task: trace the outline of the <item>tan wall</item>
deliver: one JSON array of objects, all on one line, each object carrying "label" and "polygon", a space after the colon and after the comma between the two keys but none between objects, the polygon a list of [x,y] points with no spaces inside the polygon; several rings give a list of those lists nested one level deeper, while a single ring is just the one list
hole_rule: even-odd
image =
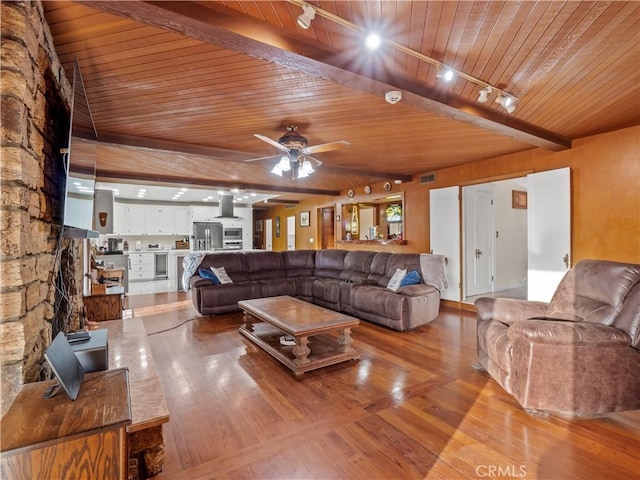
[{"label": "tan wall", "polygon": [[[417,177],[413,182],[392,186],[392,192],[404,192],[404,231],[407,245],[388,247],[366,247],[381,250],[408,252],[429,252],[429,189],[483,182],[565,167],[571,167],[572,195],[572,262],[587,258],[597,258],[640,263],[640,125],[574,141],[572,150],[558,152],[536,149],[437,171],[437,183],[420,185]],[[365,196],[362,188],[356,189],[356,195],[352,200],[344,193],[337,198],[317,197],[306,201],[292,209],[276,207],[266,214],[266,218],[279,215],[284,229],[280,239],[274,238],[273,250],[284,250],[286,246],[286,216],[305,210],[311,210],[311,227],[297,228],[296,248],[318,248],[317,209],[322,206],[336,205],[336,212],[341,212],[341,204],[352,203],[383,195],[382,182],[372,185],[372,195]],[[338,248],[346,248],[346,244],[338,244]],[[313,238],[315,243],[309,243],[308,238]],[[362,246],[353,246],[357,249],[366,248]]]},{"label": "tan wall", "polygon": [[[640,128],[638,126],[574,141],[572,150],[553,152],[537,149],[438,171],[437,182],[429,187],[437,188],[463,184],[482,183],[488,179],[511,176],[533,171],[537,172],[566,167],[571,167],[572,249],[572,259],[574,263],[585,258],[597,258],[629,262],[640,263]],[[415,205],[420,205],[420,212],[428,210],[430,188],[412,183],[408,189],[410,201]],[[423,222],[423,214],[419,213],[417,220],[420,229],[418,242],[428,248],[429,242],[429,226]],[[407,215],[416,215],[414,208]],[[413,221],[411,216],[406,223]]]}]

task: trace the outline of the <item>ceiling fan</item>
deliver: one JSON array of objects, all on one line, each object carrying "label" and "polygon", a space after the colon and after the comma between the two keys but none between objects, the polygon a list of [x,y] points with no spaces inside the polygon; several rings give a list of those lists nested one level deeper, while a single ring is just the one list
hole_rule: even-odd
[{"label": "ceiling fan", "polygon": [[[271,172],[282,177],[283,172],[291,171],[293,179],[305,177],[314,172],[312,161],[316,167],[322,165],[321,161],[311,156],[313,154],[350,147],[350,143],[344,140],[311,146],[308,145],[307,139],[303,136],[297,133],[298,127],[294,125],[289,125],[285,134],[276,141],[263,135],[258,134],[254,134],[254,136],[267,143],[277,148],[286,154],[280,159]],[[272,158],[272,156],[245,160],[249,162]]]}]

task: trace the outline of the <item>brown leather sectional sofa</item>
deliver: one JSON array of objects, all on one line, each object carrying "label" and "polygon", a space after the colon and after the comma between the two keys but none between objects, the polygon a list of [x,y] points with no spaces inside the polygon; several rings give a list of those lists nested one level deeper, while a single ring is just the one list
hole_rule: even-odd
[{"label": "brown leather sectional sofa", "polygon": [[394,292],[386,288],[389,281],[398,268],[421,272],[420,254],[397,254],[378,252],[335,250],[300,250],[279,252],[266,251],[209,253],[204,258],[198,268],[223,267],[233,282],[217,286],[195,274],[190,280],[193,304],[202,315],[216,314],[240,310],[236,303],[241,300],[282,295],[290,295],[336,311],[340,311],[368,321],[401,331],[412,329],[430,322],[438,316],[440,297],[439,290],[433,286],[423,283],[405,286]]},{"label": "brown leather sectional sofa", "polygon": [[640,265],[597,260],[584,260],[577,263],[561,281],[550,303],[492,298],[476,299],[478,352],[480,363],[499,384],[527,410],[541,410],[590,415],[609,412],[640,409]]}]

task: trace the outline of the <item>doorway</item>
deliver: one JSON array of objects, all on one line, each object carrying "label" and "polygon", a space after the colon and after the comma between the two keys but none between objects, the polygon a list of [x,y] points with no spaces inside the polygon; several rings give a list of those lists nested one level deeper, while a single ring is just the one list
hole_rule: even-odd
[{"label": "doorway", "polygon": [[[486,209],[491,207],[492,213],[478,213],[479,218],[484,218],[491,238],[493,259],[490,263],[491,267],[481,266],[475,270],[472,264],[479,252],[485,253],[473,237],[467,238],[467,231],[477,235],[476,227],[468,225],[462,226],[465,209],[460,203],[466,197],[460,194],[458,186],[430,190],[430,225],[432,253],[445,255],[448,261],[447,270],[449,289],[440,294],[443,299],[472,303],[477,296],[488,296],[516,298],[548,302],[560,281],[571,265],[570,252],[571,212],[570,205],[571,189],[569,168],[527,174],[523,177],[486,183],[473,186],[478,191],[493,192],[493,205],[486,206],[486,199],[477,200]],[[485,274],[489,268],[493,273],[493,288],[481,288],[488,291],[471,295],[475,291],[466,289],[467,275]],[[478,196],[470,195],[464,203],[473,203]],[[493,226],[485,217],[493,214]],[[488,238],[485,231],[480,237]],[[463,242],[463,248],[457,248]]]},{"label": "doorway", "polygon": [[528,229],[527,212],[526,208],[513,208],[513,192],[527,192],[527,177],[520,177],[511,179],[463,187],[463,265],[464,277],[462,298],[465,303],[472,303],[478,296],[491,296],[522,299],[527,299],[527,269]]},{"label": "doorway", "polygon": [[291,251],[296,249],[296,229],[295,231],[296,223],[296,216],[287,216],[287,250]]},{"label": "doorway", "polygon": [[321,223],[320,221],[321,229],[320,235],[321,241],[321,249],[335,249],[335,211],[334,207],[325,207],[321,209]]},{"label": "doorway", "polygon": [[274,250],[273,249],[273,239],[272,235],[273,221],[272,219],[266,219],[265,222],[265,250],[270,251]]}]

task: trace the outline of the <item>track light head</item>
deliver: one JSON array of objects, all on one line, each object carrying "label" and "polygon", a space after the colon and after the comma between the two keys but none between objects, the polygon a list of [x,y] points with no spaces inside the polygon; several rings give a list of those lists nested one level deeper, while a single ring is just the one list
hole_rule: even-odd
[{"label": "track light head", "polygon": [[492,92],[492,88],[487,86],[479,91],[479,96],[477,100],[480,103],[485,103],[488,101],[488,97]]},{"label": "track light head", "polygon": [[378,34],[374,32],[370,32],[367,36],[365,40],[365,43],[368,49],[372,51],[377,50],[380,46],[382,42],[382,40]]},{"label": "track light head", "polygon": [[315,10],[312,6],[305,3],[302,5],[303,13],[297,17],[297,22],[300,27],[304,29],[309,29],[311,25],[311,21],[315,18]]},{"label": "track light head", "polygon": [[437,72],[437,77],[441,79],[446,82],[450,82],[455,76],[455,74],[453,70],[443,65],[440,65]]},{"label": "track light head", "polygon": [[503,94],[503,95],[496,98],[495,102],[499,104],[509,113],[513,113],[516,108],[515,104],[516,98],[512,96]]}]

